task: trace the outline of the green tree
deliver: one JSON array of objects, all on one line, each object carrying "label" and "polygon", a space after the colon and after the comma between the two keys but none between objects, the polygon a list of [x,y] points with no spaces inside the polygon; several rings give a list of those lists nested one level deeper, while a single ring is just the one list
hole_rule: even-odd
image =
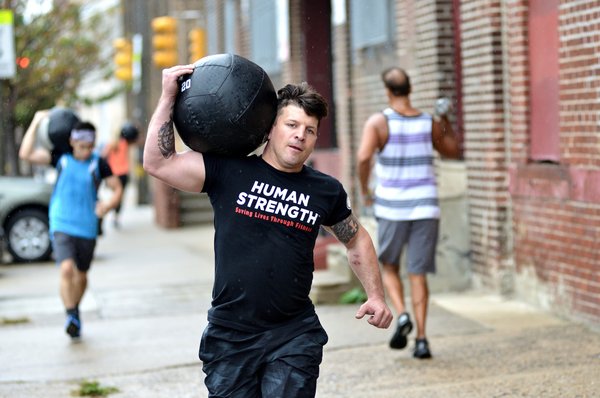
[{"label": "green tree", "polygon": [[15,79],[1,80],[2,110],[2,153],[0,174],[19,175],[17,155],[18,147],[16,132],[27,128],[37,110],[50,108],[58,104],[70,107],[82,102],[89,103],[103,99],[83,98],[78,96],[77,89],[83,79],[93,76],[98,79],[107,79],[112,75],[111,57],[102,53],[109,45],[110,31],[115,28],[107,21],[107,13],[86,13],[85,6],[75,2],[55,1],[54,6],[49,12],[33,16],[30,20],[26,20],[25,13],[27,0],[4,1],[14,13],[15,50],[17,59],[28,60],[18,66]]}]

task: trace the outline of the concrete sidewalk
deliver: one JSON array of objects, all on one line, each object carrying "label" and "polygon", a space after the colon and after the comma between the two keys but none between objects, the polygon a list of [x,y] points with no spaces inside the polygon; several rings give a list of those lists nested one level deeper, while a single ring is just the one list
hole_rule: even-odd
[{"label": "concrete sidewalk", "polygon": [[[98,380],[102,385],[116,387],[119,391],[109,397],[207,397],[197,350],[210,302],[213,272],[212,226],[164,230],[154,225],[152,210],[147,207],[124,208],[121,229],[116,230],[107,224],[105,236],[100,239],[87,293],[82,304],[84,336],[81,342],[72,344],[62,329],[64,314],[58,295],[58,273],[54,264],[0,265],[0,319],[24,323],[0,325],[0,397],[69,397],[82,380]],[[354,317],[357,305],[318,305],[317,311],[330,337],[325,353],[317,397],[486,397],[490,396],[549,397],[600,397],[600,334],[583,326],[563,321],[523,304],[476,292],[433,294],[428,328],[433,360],[418,361],[411,356],[412,337],[408,349],[391,351],[386,344],[394,330],[379,330]]]}]

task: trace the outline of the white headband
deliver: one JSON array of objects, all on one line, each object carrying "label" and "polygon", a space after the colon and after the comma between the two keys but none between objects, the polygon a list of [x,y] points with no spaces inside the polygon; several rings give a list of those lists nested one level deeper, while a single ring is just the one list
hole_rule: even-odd
[{"label": "white headband", "polygon": [[95,140],[95,132],[92,130],[79,130],[75,129],[71,131],[70,138],[74,140],[81,141],[90,142],[94,142]]}]

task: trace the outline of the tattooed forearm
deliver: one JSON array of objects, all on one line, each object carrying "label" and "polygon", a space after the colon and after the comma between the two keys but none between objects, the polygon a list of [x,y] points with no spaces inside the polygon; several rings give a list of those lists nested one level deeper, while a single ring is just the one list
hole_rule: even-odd
[{"label": "tattooed forearm", "polygon": [[348,243],[357,233],[359,228],[359,223],[355,216],[353,214],[347,218],[331,227],[331,229],[336,237],[344,244]]},{"label": "tattooed forearm", "polygon": [[172,120],[169,120],[162,125],[159,130],[158,135],[158,146],[164,158],[169,159],[175,152],[174,129]]}]

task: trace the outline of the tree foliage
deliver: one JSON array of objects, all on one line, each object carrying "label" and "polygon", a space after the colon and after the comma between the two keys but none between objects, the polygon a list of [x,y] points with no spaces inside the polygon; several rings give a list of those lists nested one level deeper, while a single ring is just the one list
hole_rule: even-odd
[{"label": "tree foliage", "polygon": [[[15,79],[2,81],[3,106],[2,110],[8,120],[4,120],[4,153],[8,155],[6,161],[11,164],[10,153],[16,153],[15,131],[19,126],[26,130],[36,111],[50,108],[58,104],[66,106],[74,106],[79,102],[90,103],[90,98],[78,98],[77,89],[84,78],[95,76],[99,79],[108,79],[112,73],[110,56],[103,56],[103,50],[109,46],[110,30],[114,28],[106,21],[114,21],[114,18],[106,19],[107,13],[92,13],[86,12],[85,6],[74,2],[55,2],[55,6],[48,12],[34,16],[28,21],[25,16],[27,0],[14,0],[9,4],[14,13],[15,51],[17,58],[26,58],[30,61],[26,68],[18,67]],[[16,169],[16,158],[14,167],[9,165],[9,169]]]}]

